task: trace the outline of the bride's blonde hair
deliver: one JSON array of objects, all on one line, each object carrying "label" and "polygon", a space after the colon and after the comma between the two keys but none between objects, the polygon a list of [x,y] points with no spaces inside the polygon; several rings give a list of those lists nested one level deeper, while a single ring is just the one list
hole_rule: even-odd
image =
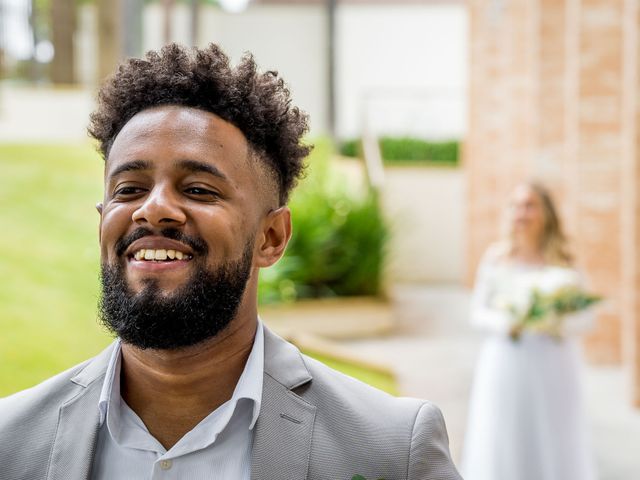
[{"label": "bride's blonde hair", "polygon": [[[541,184],[535,181],[529,181],[519,184],[530,189],[540,198],[543,210],[544,220],[544,224],[541,242],[542,255],[547,263],[557,265],[568,266],[572,264],[573,258],[569,250],[567,238],[564,233],[561,221],[549,190]],[[500,249],[503,255],[509,257],[515,254],[515,241],[513,232],[506,215],[505,216],[502,240],[500,243]]]}]

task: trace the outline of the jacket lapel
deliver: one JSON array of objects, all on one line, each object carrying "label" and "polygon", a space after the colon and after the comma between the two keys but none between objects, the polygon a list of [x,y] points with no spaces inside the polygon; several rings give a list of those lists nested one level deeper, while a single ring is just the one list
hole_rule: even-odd
[{"label": "jacket lapel", "polygon": [[[316,408],[291,391],[311,381],[311,377],[297,348],[274,334],[265,327],[265,350],[264,377],[261,410],[255,429],[252,457],[251,480],[277,479],[282,480],[306,480]],[[96,380],[103,378],[112,350],[113,344],[87,365],[72,381],[83,389],[60,408],[59,420],[47,480],[89,479],[91,470],[99,426],[99,415],[98,404],[102,383]]]},{"label": "jacket lapel", "polygon": [[310,381],[311,377],[297,348],[273,334],[265,326],[265,368],[261,409],[255,429],[252,457],[251,480],[277,479],[282,480],[299,480],[307,478],[309,459],[316,407],[306,402],[291,390],[301,386]]},{"label": "jacket lapel", "polygon": [[99,423],[99,410],[98,405],[102,382],[97,380],[103,379],[113,347],[113,344],[91,361],[77,376],[70,380],[80,387],[80,392],[60,407],[58,425],[52,451],[47,480],[81,480],[89,478],[96,446]]},{"label": "jacket lapel", "polygon": [[99,418],[98,411],[99,389],[95,391],[78,397],[71,402],[61,407],[58,427],[52,453],[49,471],[48,480],[89,479],[97,438]]}]

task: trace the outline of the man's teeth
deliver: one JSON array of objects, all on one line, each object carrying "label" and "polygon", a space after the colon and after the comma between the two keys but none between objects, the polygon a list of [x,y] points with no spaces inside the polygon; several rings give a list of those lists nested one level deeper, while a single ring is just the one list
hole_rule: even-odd
[{"label": "man's teeth", "polygon": [[134,255],[135,260],[157,260],[161,261],[169,259],[173,260],[175,259],[180,260],[184,259],[188,259],[191,257],[189,255],[179,251],[173,250],[157,249],[139,249]]}]

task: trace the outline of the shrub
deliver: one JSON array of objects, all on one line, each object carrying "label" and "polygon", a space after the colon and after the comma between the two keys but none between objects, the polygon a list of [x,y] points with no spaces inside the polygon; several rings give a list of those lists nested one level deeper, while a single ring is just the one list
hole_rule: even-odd
[{"label": "shrub", "polygon": [[388,236],[388,230],[381,213],[376,195],[372,192],[354,193],[345,180],[330,164],[331,149],[328,142],[320,142],[312,155],[308,176],[294,193],[290,203],[293,225],[293,235],[285,255],[274,267],[261,271],[260,302],[292,301],[301,298],[313,298],[337,296],[373,295],[380,294],[385,247]]},{"label": "shrub", "polygon": [[339,150],[341,155],[349,157],[361,157],[362,155],[361,143],[361,139],[351,139],[342,142]]},{"label": "shrub", "polygon": [[[396,163],[400,162],[423,163],[443,165],[457,165],[459,156],[459,141],[444,141],[438,142],[408,137],[383,137],[379,139],[382,158],[387,163]],[[357,157],[362,156],[361,145],[361,139],[352,139],[341,143],[340,154],[351,157]]]}]

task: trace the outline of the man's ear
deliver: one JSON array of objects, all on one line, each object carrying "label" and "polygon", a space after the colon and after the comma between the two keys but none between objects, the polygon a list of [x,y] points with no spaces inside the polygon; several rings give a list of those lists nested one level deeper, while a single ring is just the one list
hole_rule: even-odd
[{"label": "man's ear", "polygon": [[268,267],[276,263],[282,256],[291,237],[292,230],[291,219],[291,214],[288,207],[284,206],[269,213],[263,222],[261,231],[259,234],[259,240],[256,253],[254,257],[257,267],[263,268]]},{"label": "man's ear", "polygon": [[99,240],[99,244],[101,241],[101,234],[102,220],[103,204],[102,202],[98,202],[95,206],[95,207],[99,214],[100,218],[98,230]]}]

